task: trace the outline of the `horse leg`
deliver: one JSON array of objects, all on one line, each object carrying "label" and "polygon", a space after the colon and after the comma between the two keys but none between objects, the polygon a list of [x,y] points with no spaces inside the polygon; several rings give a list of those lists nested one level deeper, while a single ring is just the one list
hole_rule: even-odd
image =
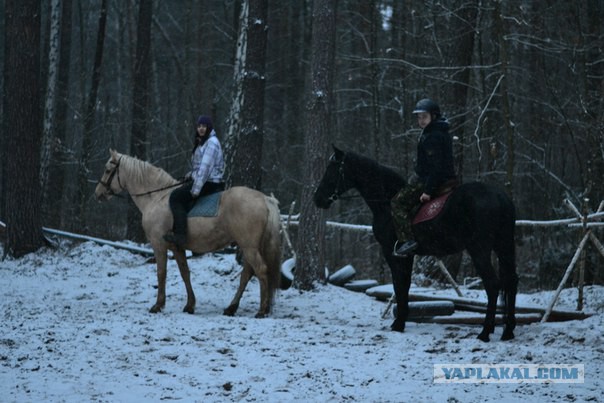
[{"label": "horse leg", "polygon": [[233,299],[227,308],[224,309],[223,314],[227,316],[234,316],[239,306],[240,301],[247,284],[251,278],[253,274],[253,270],[247,261],[244,261],[243,265],[243,269],[240,276],[240,283],[236,293]]},{"label": "horse leg", "polygon": [[513,332],[516,326],[515,309],[518,278],[515,272],[513,275],[503,279],[503,286],[505,305],[505,327],[500,340],[509,340],[515,337]]},{"label": "horse leg", "polygon": [[263,258],[258,249],[247,248],[243,250],[244,260],[249,263],[253,270],[253,271],[259,282],[260,290],[260,306],[255,318],[264,318],[270,313],[271,303],[271,297],[269,287],[268,269]]},{"label": "horse leg", "polygon": [[500,340],[509,340],[514,338],[514,334],[513,332],[516,326],[515,310],[516,298],[518,283],[518,278],[515,265],[514,252],[510,253],[504,253],[497,251],[500,269],[500,275],[504,298],[504,319],[505,327]]},{"label": "horse leg", "polygon": [[397,315],[391,326],[391,330],[399,332],[404,332],[406,322],[408,315],[408,297],[411,281],[411,277],[413,265],[413,256],[402,258],[396,258],[392,257],[392,248],[383,248],[384,255],[391,269],[391,273],[397,306]]},{"label": "horse leg", "polygon": [[165,305],[166,297],[165,289],[166,287],[167,261],[167,253],[164,249],[164,251],[159,253],[157,251],[155,254],[156,263],[157,267],[157,274],[158,286],[156,303],[150,308],[150,313],[157,313],[161,311]]},{"label": "horse leg", "polygon": [[255,274],[259,282],[260,290],[260,306],[255,318],[263,318],[268,316],[270,312],[272,302],[271,299],[271,293],[269,286],[268,268],[263,258],[257,249],[252,252],[244,255],[251,256],[251,264]]},{"label": "horse leg", "polygon": [[495,324],[495,318],[497,305],[497,301],[500,287],[499,285],[499,281],[491,263],[490,248],[485,248],[483,244],[483,248],[479,250],[468,248],[469,253],[475,266],[476,270],[482,279],[487,296],[487,310],[482,332],[478,336],[477,338],[485,342],[489,342],[489,335],[494,332]]},{"label": "horse leg", "polygon": [[183,249],[178,248],[174,252],[174,256],[176,261],[187,292],[187,302],[184,308],[183,307],[183,312],[193,314],[194,312],[196,300],[192,287],[190,277],[190,270],[187,261],[186,255]]}]

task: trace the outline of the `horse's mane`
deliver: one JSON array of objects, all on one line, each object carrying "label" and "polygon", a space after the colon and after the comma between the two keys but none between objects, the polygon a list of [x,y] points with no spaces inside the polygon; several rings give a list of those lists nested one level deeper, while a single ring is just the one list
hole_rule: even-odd
[{"label": "horse's mane", "polygon": [[397,191],[407,184],[406,183],[405,179],[398,173],[392,169],[377,162],[365,156],[352,152],[346,152],[346,161],[350,163],[350,166],[354,166],[358,170],[357,174],[369,177],[376,182],[379,177],[379,181],[382,182],[382,186],[393,189]]},{"label": "horse's mane", "polygon": [[131,173],[132,177],[131,179],[139,183],[153,183],[159,185],[172,184],[177,181],[172,176],[162,169],[155,166],[148,162],[140,160],[135,157],[123,154],[121,154],[120,166],[122,165],[124,169]]}]

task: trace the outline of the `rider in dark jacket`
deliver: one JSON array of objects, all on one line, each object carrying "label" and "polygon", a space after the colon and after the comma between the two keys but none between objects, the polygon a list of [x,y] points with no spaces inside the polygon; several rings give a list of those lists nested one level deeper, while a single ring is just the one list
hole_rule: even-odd
[{"label": "rider in dark jacket", "polygon": [[412,236],[411,225],[412,215],[420,204],[429,201],[437,196],[444,185],[456,180],[451,136],[448,131],[449,127],[448,121],[441,115],[440,108],[435,102],[429,99],[422,99],[417,103],[413,113],[417,115],[418,123],[423,130],[417,146],[417,160],[415,170],[418,177],[417,183],[410,184],[401,190],[392,200],[392,211],[398,239],[405,242],[393,252],[395,256],[405,256],[413,252],[419,246]]},{"label": "rider in dark jacket", "polygon": [[424,129],[419,140],[417,152],[417,162],[415,170],[423,187],[424,193],[433,198],[441,185],[448,181],[456,177],[454,167],[452,147],[452,140],[449,131],[449,123],[444,117],[438,117],[437,119],[430,122]]}]

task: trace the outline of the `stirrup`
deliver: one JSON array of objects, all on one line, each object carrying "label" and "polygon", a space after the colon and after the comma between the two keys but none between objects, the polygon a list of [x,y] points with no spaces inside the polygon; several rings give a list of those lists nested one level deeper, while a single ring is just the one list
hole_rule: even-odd
[{"label": "stirrup", "polygon": [[398,246],[399,242],[398,239],[395,243],[393,252],[393,256],[398,257],[406,257],[418,248],[418,242],[412,239],[404,242],[402,245]]},{"label": "stirrup", "polygon": [[399,247],[399,242],[401,242],[397,239],[394,244],[392,254],[393,256],[397,256],[396,252]]}]

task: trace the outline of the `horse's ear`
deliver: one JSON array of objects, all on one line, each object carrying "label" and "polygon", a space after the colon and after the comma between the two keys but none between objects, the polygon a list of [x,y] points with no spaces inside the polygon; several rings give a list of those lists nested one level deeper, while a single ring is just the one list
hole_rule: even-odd
[{"label": "horse's ear", "polygon": [[117,151],[111,148],[109,149],[110,153],[112,159],[115,160],[118,158],[117,155],[118,154]]},{"label": "horse's ear", "polygon": [[332,145],[334,152],[333,158],[334,157],[336,161],[341,161],[344,157],[344,151],[343,151],[338,148],[333,144]]}]

